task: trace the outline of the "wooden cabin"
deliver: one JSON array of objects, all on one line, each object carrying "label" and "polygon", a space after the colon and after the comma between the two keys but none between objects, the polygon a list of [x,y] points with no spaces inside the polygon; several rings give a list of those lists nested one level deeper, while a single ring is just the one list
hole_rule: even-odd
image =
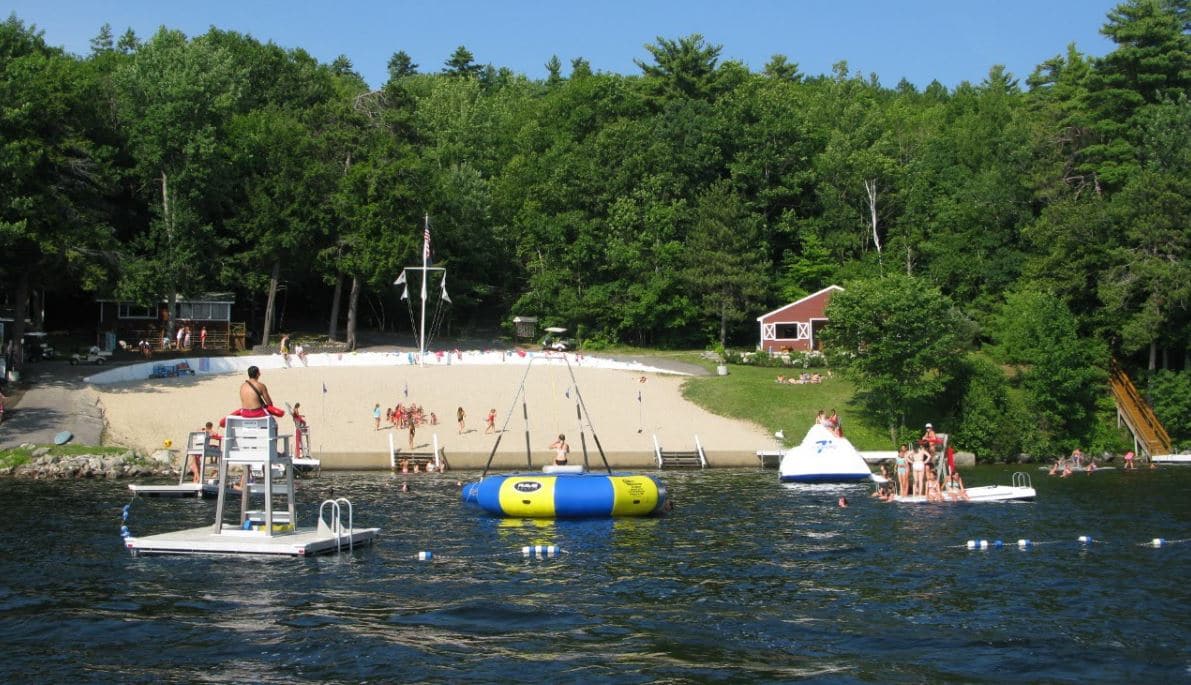
[{"label": "wooden cabin", "polygon": [[843,290],[841,286],[831,285],[817,292],[758,317],[760,332],[759,350],[771,353],[816,351],[823,349],[818,335],[828,321],[825,311],[834,293]]},{"label": "wooden cabin", "polygon": [[235,301],[232,293],[214,293],[190,298],[177,296],[172,315],[167,299],[151,306],[124,301],[105,299],[97,300],[100,308],[98,326],[105,349],[115,348],[117,340],[124,341],[130,349],[136,349],[139,340],[147,340],[154,351],[177,348],[176,339],[166,341],[165,336],[172,317],[175,328],[191,326],[190,350],[198,350],[204,346],[200,336],[203,328],[207,330],[205,348],[224,351],[244,349],[244,324],[231,322],[231,311]]}]

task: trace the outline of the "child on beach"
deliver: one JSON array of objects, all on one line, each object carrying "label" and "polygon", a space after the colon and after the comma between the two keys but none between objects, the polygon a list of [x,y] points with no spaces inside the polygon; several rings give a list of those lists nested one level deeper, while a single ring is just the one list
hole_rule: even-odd
[{"label": "child on beach", "polygon": [[486,419],[487,425],[485,430],[485,434],[494,433],[495,429],[496,409],[492,408],[489,412]]}]

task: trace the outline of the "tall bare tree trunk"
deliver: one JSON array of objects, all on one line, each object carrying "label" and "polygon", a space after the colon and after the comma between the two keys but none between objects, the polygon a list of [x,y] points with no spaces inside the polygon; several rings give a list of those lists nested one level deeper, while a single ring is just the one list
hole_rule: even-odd
[{"label": "tall bare tree trunk", "polygon": [[272,267],[267,297],[266,311],[265,313],[261,344],[267,347],[270,338],[275,308],[276,295],[278,287],[280,271],[280,261],[275,260]]},{"label": "tall bare tree trunk", "polygon": [[727,310],[727,305],[721,305],[720,330],[720,341],[721,347],[726,347]]},{"label": "tall bare tree trunk", "polygon": [[163,168],[161,174],[163,217],[167,234],[167,267],[169,272],[167,300],[168,304],[166,327],[163,343],[163,351],[175,337],[175,333],[177,308],[176,304],[178,287],[175,278],[176,271],[173,264],[174,248],[173,250],[174,225],[172,212],[169,201],[168,180],[167,174]]},{"label": "tall bare tree trunk", "polygon": [[357,346],[356,336],[358,315],[360,287],[360,281],[358,276],[353,275],[349,298],[349,302],[347,322],[346,343],[348,350],[355,350]]},{"label": "tall bare tree trunk", "polygon": [[1156,369],[1157,359],[1157,345],[1156,341],[1152,341],[1150,344],[1148,366],[1148,370],[1152,372]]},{"label": "tall bare tree trunk", "polygon": [[33,330],[44,331],[44,289],[30,288],[30,306],[31,310],[29,316]]},{"label": "tall bare tree trunk", "polygon": [[342,288],[343,276],[339,272],[336,276],[328,332],[328,337],[330,341],[335,341],[337,337],[338,325],[338,320],[340,308],[340,302],[342,295]]},{"label": "tall bare tree trunk", "polygon": [[28,268],[22,270],[18,279],[14,296],[14,319],[11,339],[13,346],[12,370],[20,371],[24,365],[23,338],[25,331],[25,321],[28,310],[28,299],[30,279]]},{"label": "tall bare tree trunk", "polygon": [[877,179],[869,179],[864,181],[864,185],[867,193],[873,242],[878,255],[878,261],[883,269],[882,256],[882,247],[880,241],[878,229],[879,224],[878,219],[878,190]]}]

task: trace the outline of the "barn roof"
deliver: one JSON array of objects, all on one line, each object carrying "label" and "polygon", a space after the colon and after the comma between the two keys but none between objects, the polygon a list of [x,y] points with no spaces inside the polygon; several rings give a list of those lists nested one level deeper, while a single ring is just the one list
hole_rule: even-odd
[{"label": "barn roof", "polygon": [[830,285],[816,292],[806,296],[794,302],[786,304],[776,309],[759,316],[756,320],[760,321],[777,313],[788,308],[795,306],[819,297],[830,291],[843,291],[843,287],[836,285]]}]

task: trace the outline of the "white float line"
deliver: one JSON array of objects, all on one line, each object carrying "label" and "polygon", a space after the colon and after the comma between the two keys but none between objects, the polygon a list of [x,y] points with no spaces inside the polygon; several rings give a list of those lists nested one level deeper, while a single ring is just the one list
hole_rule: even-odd
[{"label": "white float line", "polygon": [[[560,556],[567,551],[556,545],[533,545],[520,547],[520,556],[524,558],[541,559],[551,558]],[[443,561],[452,559],[452,557],[443,558],[429,550],[418,551],[414,558],[419,561]]]},{"label": "white float line", "polygon": [[[954,546],[962,549],[977,550],[1001,549],[1007,547],[1015,547],[1024,550],[1039,546],[1061,544],[1068,541],[1064,540],[1038,541],[1023,538],[1012,542],[1006,542],[999,539],[990,540],[984,539],[977,539],[969,540],[963,545]],[[1160,538],[1154,538],[1148,542],[1136,543],[1136,546],[1157,548],[1179,543],[1191,542],[1191,538],[1171,540]],[[1085,546],[1096,544],[1109,544],[1104,541],[1085,535],[1081,535],[1075,541],[1081,545]]]}]

